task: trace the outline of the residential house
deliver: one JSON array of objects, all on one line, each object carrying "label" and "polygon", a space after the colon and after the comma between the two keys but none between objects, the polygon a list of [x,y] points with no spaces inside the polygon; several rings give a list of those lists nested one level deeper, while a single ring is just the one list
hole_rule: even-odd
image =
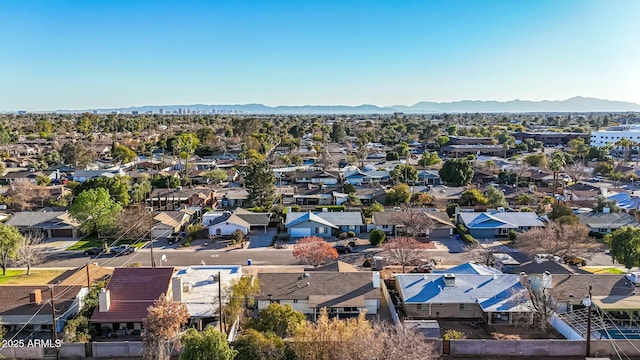
[{"label": "residential house", "polygon": [[333,193],[341,191],[341,187],[337,186],[329,187],[326,185],[313,184],[309,183],[301,186],[297,186],[293,198],[298,205],[336,205],[336,200]]},{"label": "residential house", "polygon": [[190,187],[186,188],[179,186],[174,189],[172,188],[168,189],[162,188],[153,190],[150,195],[149,200],[154,207],[164,210],[176,210],[184,205],[191,206],[198,206],[202,207],[207,206],[214,206],[216,203],[216,199],[214,191],[210,188],[206,187]]},{"label": "residential house", "polygon": [[6,169],[16,169],[29,167],[32,163],[32,162],[31,158],[23,158],[11,157],[3,161]]},{"label": "residential house", "polygon": [[488,324],[517,324],[520,317],[515,314],[530,312],[522,296],[526,291],[522,284],[519,275],[505,274],[447,274],[396,274],[396,286],[406,317],[410,319],[458,319],[462,318],[473,319],[483,318]]},{"label": "residential house", "polygon": [[380,171],[376,170],[364,171],[358,170],[351,172],[345,172],[345,182],[358,186],[369,186],[377,184],[386,184],[391,182],[391,179],[389,171]]},{"label": "residential house", "polygon": [[510,231],[524,232],[537,227],[542,227],[546,224],[533,212],[508,212],[499,211],[495,212],[485,212],[481,213],[469,212],[461,212],[457,214],[457,223],[463,224],[469,231],[472,236],[478,239],[489,239],[508,236]]},{"label": "residential house", "polygon": [[592,289],[591,293],[593,298],[600,299],[601,302],[606,302],[606,298],[611,299],[611,303],[631,296],[635,297],[636,288],[633,282],[625,275],[601,274],[550,274],[551,284],[549,291],[550,296],[552,297],[558,312],[572,311],[576,307],[581,307],[582,299],[588,295],[590,284]]},{"label": "residential house", "polygon": [[33,333],[33,337],[39,337],[38,332],[51,332],[53,324],[51,304],[51,288],[53,287],[55,297],[56,315],[56,332],[59,333],[63,331],[66,321],[78,311],[88,290],[81,285],[70,286],[66,285],[0,285],[0,325],[9,332],[13,332],[23,329],[28,334]]},{"label": "residential house", "polygon": [[625,226],[640,227],[640,222],[637,221],[634,216],[623,212],[611,213],[591,212],[577,215],[580,223],[587,226],[589,228],[589,232],[593,234],[608,234],[617,229]]},{"label": "residential house", "polygon": [[356,188],[356,196],[360,201],[362,205],[366,206],[371,205],[375,202],[382,204],[384,204],[386,200],[386,190],[382,188],[378,187],[372,187],[368,188]]},{"label": "residential house", "polygon": [[14,172],[9,172],[5,174],[1,177],[3,183],[8,185],[12,184],[17,181],[28,181],[35,184],[37,182],[37,178],[41,176],[45,176],[44,172],[36,171],[12,171]]},{"label": "residential house", "polygon": [[84,182],[90,179],[101,177],[107,177],[111,178],[117,176],[124,176],[128,174],[121,168],[116,169],[110,169],[88,170],[77,170],[72,173],[71,180],[79,182]]},{"label": "residential house", "polygon": [[152,229],[152,237],[155,239],[168,237],[174,233],[178,233],[184,230],[190,221],[190,216],[188,212],[182,211],[161,211],[159,212],[155,212],[153,216],[154,223]]},{"label": "residential house", "polygon": [[216,198],[221,206],[225,208],[230,208],[241,207],[247,201],[248,197],[248,191],[244,188],[225,188],[216,190]]},{"label": "residential house", "polygon": [[203,225],[209,228],[209,236],[232,235],[236,230],[240,230],[245,236],[249,231],[258,229],[265,232],[269,224],[271,213],[255,213],[241,208],[237,208],[233,212],[225,211],[211,211],[203,215]]},{"label": "residential house", "polygon": [[99,295],[99,304],[90,319],[91,323],[96,325],[98,332],[104,336],[110,333],[116,333],[120,336],[129,335],[140,335],[143,320],[147,315],[147,308],[164,294],[171,297],[171,279],[175,270],[171,267],[157,267],[155,268],[116,268],[107,285]]},{"label": "residential house", "polygon": [[[181,302],[186,305],[189,315],[189,325],[199,330],[203,330],[208,324],[216,324],[219,320],[219,303],[227,304],[231,297],[230,287],[242,277],[242,271],[241,266],[235,265],[225,266],[190,266],[184,269],[177,271],[171,281],[172,292],[173,300]],[[222,298],[217,297],[221,294]]]},{"label": "residential house", "polygon": [[565,187],[565,196],[567,200],[574,201],[596,201],[597,196],[601,195],[601,189],[598,187],[583,183],[576,183],[572,185]]},{"label": "residential house", "polygon": [[293,183],[307,183],[329,185],[336,185],[340,183],[340,176],[334,172],[320,171],[294,171],[289,174]]},{"label": "residential house", "polygon": [[436,170],[422,170],[418,171],[418,182],[422,184],[427,185],[437,186],[441,185],[441,179],[438,171]]},{"label": "residential house", "polygon": [[346,232],[351,231],[358,234],[362,231],[367,231],[362,217],[362,213],[358,211],[350,212],[310,212],[288,212],[286,216],[285,225],[287,231],[292,238],[311,236],[327,237],[331,237],[337,232]]},{"label": "residential house", "polygon": [[539,275],[543,274],[547,272],[551,274],[566,275],[576,273],[570,267],[553,260],[531,260],[521,264],[512,271],[508,271],[509,273],[518,274],[523,272],[530,275],[536,274]]},{"label": "residential house", "polygon": [[463,263],[447,269],[445,270],[433,270],[432,273],[437,274],[451,274],[458,275],[467,274],[486,275],[503,274],[501,271],[493,267],[478,263]]},{"label": "residential house", "polygon": [[429,194],[433,199],[440,200],[452,201],[459,200],[461,195],[466,189],[465,187],[453,187],[441,185],[439,186],[434,186],[430,188],[426,188],[425,192]]},{"label": "residential house", "polygon": [[[432,227],[427,235],[431,238],[443,238],[452,236],[456,225],[452,224],[446,212],[428,211],[426,210],[422,213],[431,220]],[[399,223],[398,218],[401,214],[401,212],[372,212],[372,222],[373,228],[381,230],[388,234],[394,233],[396,227]]]},{"label": "residential house", "polygon": [[321,308],[327,308],[330,315],[341,318],[357,316],[362,310],[366,310],[366,315],[374,317],[377,313],[380,307],[381,292],[380,287],[380,274],[376,272],[344,272],[322,271],[312,271],[303,273],[258,273],[258,279],[260,286],[260,294],[256,298],[259,310],[265,309],[271,303],[290,304],[294,310],[300,311],[315,320]]},{"label": "residential house", "polygon": [[27,211],[23,212],[15,212],[6,224],[17,227],[20,232],[25,233],[31,232],[41,234],[47,238],[75,238],[80,236],[80,224],[72,218],[68,212],[64,211],[46,211],[36,212]]}]

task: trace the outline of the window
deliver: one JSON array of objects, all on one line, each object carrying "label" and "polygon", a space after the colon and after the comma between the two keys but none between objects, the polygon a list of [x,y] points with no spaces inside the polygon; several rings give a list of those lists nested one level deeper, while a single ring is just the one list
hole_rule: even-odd
[{"label": "window", "polygon": [[459,310],[468,311],[469,309],[469,304],[467,303],[462,303],[460,304],[459,305]]},{"label": "window", "polygon": [[316,233],[319,234],[325,234],[326,232],[326,228],[324,227],[320,227],[316,228]]},{"label": "window", "polygon": [[293,299],[293,303],[298,303],[298,299]]},{"label": "window", "polygon": [[134,323],[132,322],[128,322],[126,326],[128,328],[126,329],[133,330],[134,328]]},{"label": "window", "polygon": [[506,228],[499,228],[498,230],[498,234],[501,235],[508,235],[510,229]]},{"label": "window", "polygon": [[349,225],[348,228],[348,230],[354,230],[357,228],[353,225]]},{"label": "window", "polygon": [[343,312],[357,312],[360,310],[356,307],[344,307],[343,310]]}]

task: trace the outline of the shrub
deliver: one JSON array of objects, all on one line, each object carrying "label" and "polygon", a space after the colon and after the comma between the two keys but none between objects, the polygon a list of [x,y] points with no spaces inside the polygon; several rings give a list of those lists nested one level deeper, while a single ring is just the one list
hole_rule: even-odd
[{"label": "shrub", "polygon": [[509,238],[509,240],[514,241],[515,241],[515,240],[517,236],[517,235],[516,231],[512,230],[510,230],[508,234]]},{"label": "shrub", "polygon": [[444,340],[454,340],[463,339],[465,338],[465,334],[464,332],[452,329],[447,329],[444,334],[443,337]]},{"label": "shrub", "polygon": [[347,237],[350,238],[352,238],[356,236],[355,232],[351,231],[348,231],[347,233]]},{"label": "shrub", "polygon": [[371,231],[369,237],[369,241],[372,246],[377,246],[384,242],[386,238],[386,234],[381,230],[377,229]]},{"label": "shrub", "polygon": [[473,237],[472,235],[466,233],[461,235],[461,240],[468,245],[474,246],[478,244],[479,244],[478,240]]},{"label": "shrub", "polygon": [[341,232],[338,237],[342,240],[347,239],[347,233],[345,232]]},{"label": "shrub", "polygon": [[446,210],[447,213],[450,218],[453,218],[458,207],[458,204],[453,203],[447,205]]}]

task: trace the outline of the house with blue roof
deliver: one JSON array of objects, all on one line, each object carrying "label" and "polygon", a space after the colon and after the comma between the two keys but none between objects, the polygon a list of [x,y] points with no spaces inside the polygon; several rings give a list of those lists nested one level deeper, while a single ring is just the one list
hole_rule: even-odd
[{"label": "house with blue roof", "polygon": [[477,239],[491,239],[499,237],[508,237],[510,231],[525,232],[533,228],[545,226],[545,222],[534,212],[511,212],[498,211],[494,212],[484,212],[480,213],[472,212],[461,212],[457,214],[456,220],[458,224],[462,224],[468,229],[470,234]]},{"label": "house with blue roof", "polygon": [[505,274],[474,274],[433,273],[429,274],[396,274],[396,286],[406,317],[410,319],[482,319],[489,324],[516,324],[525,319],[531,319],[530,315],[522,313],[531,313],[531,306],[526,298],[527,291],[523,286],[519,275]]},{"label": "house with blue roof", "polygon": [[362,231],[366,231],[366,227],[361,212],[357,211],[347,212],[288,212],[285,221],[285,227],[291,238],[298,238],[310,236],[327,237],[331,237],[340,232],[346,232],[351,231],[358,234]]}]

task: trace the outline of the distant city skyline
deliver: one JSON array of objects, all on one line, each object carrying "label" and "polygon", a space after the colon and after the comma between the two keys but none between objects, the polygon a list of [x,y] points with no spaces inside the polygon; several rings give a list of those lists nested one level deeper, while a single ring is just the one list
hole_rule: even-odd
[{"label": "distant city skyline", "polygon": [[133,106],[187,104],[340,105],[372,104],[379,106],[412,105],[421,101],[451,102],[463,100],[563,100],[576,96],[640,103],[640,66],[640,44],[634,37],[640,33],[640,1],[629,0],[447,1],[325,1],[321,2],[215,1],[61,1],[0,1],[0,40],[5,54],[0,59],[0,111],[116,108]]}]

